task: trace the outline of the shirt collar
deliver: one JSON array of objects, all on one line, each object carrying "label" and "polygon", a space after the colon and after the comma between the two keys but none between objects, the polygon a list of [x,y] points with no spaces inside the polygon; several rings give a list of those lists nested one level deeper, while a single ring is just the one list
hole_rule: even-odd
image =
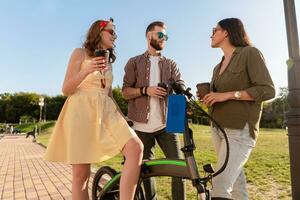
[{"label": "shirt collar", "polygon": [[[236,47],[233,53],[232,52],[232,56],[233,56],[240,53],[243,47]],[[222,58],[219,64],[217,65],[220,65],[223,61],[225,58],[223,55]]]},{"label": "shirt collar", "polygon": [[[147,58],[149,59],[150,55],[151,56],[149,52],[148,53],[147,49],[143,55]],[[160,60],[164,57],[162,55],[160,52],[158,55]]]},{"label": "shirt collar", "polygon": [[[241,51],[244,47],[236,47],[233,53],[232,54],[233,56],[240,53]],[[225,58],[223,55],[220,63],[225,59]]]},{"label": "shirt collar", "polygon": [[234,52],[233,53],[233,54],[237,54],[241,52],[241,50],[245,47],[236,47]]}]

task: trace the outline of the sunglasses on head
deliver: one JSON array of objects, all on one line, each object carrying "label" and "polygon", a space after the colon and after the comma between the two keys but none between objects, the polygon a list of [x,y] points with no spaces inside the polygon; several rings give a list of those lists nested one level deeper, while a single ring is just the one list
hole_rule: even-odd
[{"label": "sunglasses on head", "polygon": [[162,32],[157,32],[157,35],[159,39],[164,39],[166,42],[168,39],[168,38],[167,34],[166,34]]}]

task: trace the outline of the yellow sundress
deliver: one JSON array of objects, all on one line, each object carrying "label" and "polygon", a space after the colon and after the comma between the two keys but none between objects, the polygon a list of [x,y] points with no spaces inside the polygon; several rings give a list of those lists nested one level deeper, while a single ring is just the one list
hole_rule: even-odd
[{"label": "yellow sundress", "polygon": [[[68,97],[62,109],[54,128],[53,132],[49,141],[45,156],[45,160],[59,162],[64,162],[70,164],[77,164],[101,162],[114,156],[120,152],[129,139],[136,136],[134,130],[129,127],[126,121],[119,112],[113,100],[107,95],[112,84],[113,76],[110,64],[107,71],[101,73],[97,71],[88,75],[78,87],[73,95]],[[92,61],[85,59],[81,65],[81,69],[89,66],[88,63]]]}]

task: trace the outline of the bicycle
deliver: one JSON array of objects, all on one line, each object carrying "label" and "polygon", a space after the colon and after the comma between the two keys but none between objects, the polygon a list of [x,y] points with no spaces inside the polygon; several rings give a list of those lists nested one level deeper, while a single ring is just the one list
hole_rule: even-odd
[{"label": "bicycle", "polygon": [[[185,159],[158,159],[143,161],[135,195],[134,200],[145,200],[142,184],[143,180],[152,177],[160,176],[175,177],[191,180],[193,185],[197,190],[199,200],[211,200],[210,189],[207,187],[209,182],[211,183],[212,178],[221,173],[225,168],[227,164],[229,155],[229,143],[224,129],[205,111],[199,106],[195,100],[196,99],[190,92],[190,88],[185,89],[183,85],[179,84],[174,81],[171,81],[171,86],[177,95],[185,95],[187,104],[196,113],[202,114],[209,118],[221,131],[224,135],[227,150],[225,160],[221,168],[215,173],[211,164],[207,164],[202,167],[208,175],[201,178],[198,169],[194,155],[195,147],[192,130],[189,127],[187,117],[185,117],[185,130],[183,136],[184,145],[181,149]],[[119,184],[121,173],[116,171],[108,166],[104,166],[97,171],[94,177],[92,188],[92,200],[117,200],[119,197]]]}]

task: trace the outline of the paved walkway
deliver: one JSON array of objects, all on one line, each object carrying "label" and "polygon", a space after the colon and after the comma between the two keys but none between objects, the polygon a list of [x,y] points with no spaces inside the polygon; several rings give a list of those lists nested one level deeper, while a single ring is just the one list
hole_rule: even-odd
[{"label": "paved walkway", "polygon": [[[45,148],[38,144],[32,142],[32,138],[25,139],[25,136],[16,136],[12,135],[10,136],[4,136],[0,141],[0,199],[6,200],[28,199],[32,200],[39,199],[43,200],[50,199],[71,199],[71,165],[67,165],[60,163],[45,162],[42,158],[45,151]],[[91,193],[91,187],[92,177],[90,180],[89,188]]]}]

